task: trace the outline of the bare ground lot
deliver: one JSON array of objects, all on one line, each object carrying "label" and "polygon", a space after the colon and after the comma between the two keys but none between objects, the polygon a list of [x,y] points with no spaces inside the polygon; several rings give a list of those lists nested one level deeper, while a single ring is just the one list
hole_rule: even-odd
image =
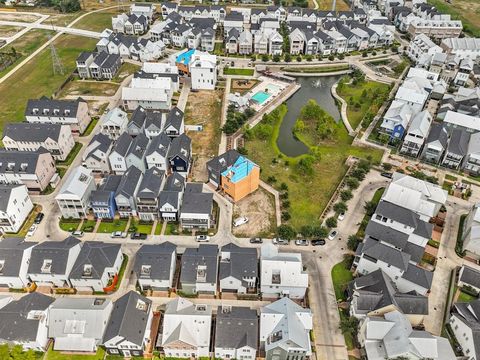
[{"label": "bare ground lot", "polygon": [[66,84],[57,97],[62,98],[71,95],[75,95],[82,96],[80,95],[103,96],[113,96],[116,92],[119,86],[118,84],[110,82],[105,81],[83,80],[73,80]]},{"label": "bare ground lot", "polygon": [[243,225],[233,229],[233,234],[242,237],[251,237],[255,236],[268,237],[272,236],[276,227],[274,198],[273,195],[260,187],[257,191],[236,203],[234,206],[234,218],[241,216],[246,216],[249,220],[248,225]]},{"label": "bare ground lot", "polygon": [[19,14],[14,12],[10,13],[4,12],[0,12],[0,20],[7,21],[25,22],[30,23],[35,21],[39,19],[39,17],[35,15],[31,14]]},{"label": "bare ground lot", "polygon": [[5,25],[0,25],[0,37],[5,38],[7,38],[11,37],[21,30],[22,30],[22,27],[11,26]]}]

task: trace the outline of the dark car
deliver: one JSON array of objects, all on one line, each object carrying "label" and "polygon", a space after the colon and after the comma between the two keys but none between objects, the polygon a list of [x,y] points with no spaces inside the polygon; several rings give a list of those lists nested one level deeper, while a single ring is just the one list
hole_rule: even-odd
[{"label": "dark car", "polygon": [[35,218],[34,223],[36,224],[40,224],[44,217],[44,214],[42,213],[38,213],[36,217]]},{"label": "dark car", "polygon": [[312,240],[311,243],[312,246],[322,246],[326,244],[326,241],[323,239],[315,239],[317,240]]},{"label": "dark car", "polygon": [[250,241],[251,244],[262,244],[263,242],[262,238],[257,237],[255,238],[251,238]]},{"label": "dark car", "polygon": [[137,233],[132,233],[131,235],[131,239],[138,240],[143,240],[147,239],[147,234],[145,233],[141,233],[135,232]]},{"label": "dark car", "polygon": [[393,176],[393,174],[388,172],[383,172],[382,171],[381,176],[391,179]]}]

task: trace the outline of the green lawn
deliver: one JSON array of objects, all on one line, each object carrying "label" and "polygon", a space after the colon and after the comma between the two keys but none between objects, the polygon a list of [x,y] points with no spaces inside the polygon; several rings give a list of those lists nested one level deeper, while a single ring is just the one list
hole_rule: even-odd
[{"label": "green lawn", "polygon": [[36,56],[7,80],[0,85],[0,107],[2,111],[0,114],[0,131],[6,122],[23,120],[27,100],[31,98],[38,98],[42,96],[51,96],[59,87],[76,67],[75,61],[81,51],[91,50],[95,47],[96,40],[78,36],[68,35],[61,35],[54,43],[65,70],[65,75],[53,74],[52,62],[49,48],[44,49],[41,53]]},{"label": "green lawn", "polygon": [[333,72],[349,70],[349,66],[350,65],[347,64],[343,65],[322,66],[302,67],[286,67],[282,69],[286,72],[305,73],[322,73]]},{"label": "green lawn", "polygon": [[178,235],[179,233],[179,227],[178,223],[174,223],[170,222],[166,224],[165,235]]},{"label": "green lawn", "polygon": [[158,221],[156,226],[154,234],[156,235],[160,235],[161,233],[162,228],[163,224],[163,221]]},{"label": "green lawn", "polygon": [[96,224],[96,220],[85,220],[82,225],[81,230],[85,232],[93,232],[93,230]]},{"label": "green lawn", "polygon": [[101,32],[107,28],[112,29],[112,16],[119,15],[119,10],[115,9],[111,9],[103,11],[90,14],[84,17],[72,26],[79,29],[83,29],[92,31]]},{"label": "green lawn", "polygon": [[223,72],[225,76],[226,75],[232,75],[249,76],[253,76],[254,72],[254,69],[246,68],[247,69],[235,68],[224,68]]},{"label": "green lawn", "polygon": [[30,227],[32,226],[37,215],[41,210],[41,206],[37,205],[34,205],[34,207],[20,229],[17,233],[6,233],[11,237],[25,237]]},{"label": "green lawn", "polygon": [[77,142],[76,142],[74,146],[70,152],[67,156],[67,157],[64,161],[60,161],[56,164],[59,166],[64,166],[68,167],[73,161],[81,149],[83,145],[81,143]]},{"label": "green lawn", "polygon": [[[357,127],[362,121],[366,113],[369,112],[374,115],[376,114],[383,103],[388,97],[390,89],[389,85],[372,81],[362,81],[357,83],[357,85],[344,83],[339,85],[337,89],[338,94],[347,102],[347,114],[348,120],[353,129],[356,129]],[[346,80],[340,80],[343,82]]]},{"label": "green lawn", "polygon": [[57,173],[59,174],[60,178],[64,178],[63,177],[65,174],[67,170],[67,168],[65,167],[57,167]]},{"label": "green lawn", "polygon": [[332,280],[335,292],[336,300],[345,300],[344,292],[346,288],[348,283],[353,280],[353,275],[351,271],[346,267],[347,264],[345,260],[333,266],[331,273]]},{"label": "green lawn", "polygon": [[[297,171],[296,165],[303,156],[292,158],[287,157],[279,151],[276,143],[280,126],[287,109],[285,104],[278,108],[279,115],[270,124],[263,121],[251,131],[252,135],[245,142],[245,147],[248,152],[247,156],[261,167],[261,178],[265,181],[273,176],[277,181],[272,185],[278,188],[283,181],[288,185],[290,206],[289,211],[291,218],[287,223],[298,229],[303,225],[310,225],[319,222],[319,218],[326,205],[343,177],[347,169],[345,162],[349,155],[364,158],[371,155],[373,163],[379,163],[383,152],[377,149],[352,146],[352,139],[348,134],[342,123],[338,124],[335,139],[331,141],[325,141],[316,145],[315,153],[321,158],[316,160],[313,166],[313,174],[309,176],[304,176]],[[266,135],[262,137],[255,134],[261,130]]]},{"label": "green lawn", "polygon": [[117,219],[110,222],[106,221],[102,221],[99,226],[97,233],[111,233],[115,231],[125,231],[128,221],[127,219]]},{"label": "green lawn", "polygon": [[99,118],[94,118],[87,127],[83,134],[80,136],[86,136],[90,135],[92,131],[93,131],[99,120]]},{"label": "green lawn", "polygon": [[44,43],[48,40],[48,36],[53,34],[54,32],[48,30],[38,29],[32,29],[19,38],[14,41],[4,48],[3,47],[2,52],[7,52],[14,48],[17,53],[21,55],[15,62],[5,69],[0,72],[0,78],[2,77],[32,53],[36,50]]},{"label": "green lawn", "polygon": [[64,231],[70,232],[75,231],[78,227],[80,223],[80,220],[68,219],[61,218],[59,223],[59,227]]},{"label": "green lawn", "polygon": [[73,354],[63,354],[57,351],[53,351],[53,346],[50,346],[50,347],[44,357],[43,360],[103,360],[105,356],[105,352],[103,348],[98,348],[97,353],[93,355]]},{"label": "green lawn", "polygon": [[136,228],[135,232],[144,233],[148,234],[149,236],[151,234],[153,226],[153,222],[151,223],[141,223],[138,221],[132,221],[130,225],[130,227],[136,227]]},{"label": "green lawn", "polygon": [[126,62],[124,62],[121,66],[117,74],[112,80],[114,82],[121,83],[125,77],[126,77],[138,71],[141,67],[138,65]]},{"label": "green lawn", "polygon": [[460,302],[470,302],[477,299],[477,298],[471,295],[464,292],[460,291],[460,293],[457,301]]}]

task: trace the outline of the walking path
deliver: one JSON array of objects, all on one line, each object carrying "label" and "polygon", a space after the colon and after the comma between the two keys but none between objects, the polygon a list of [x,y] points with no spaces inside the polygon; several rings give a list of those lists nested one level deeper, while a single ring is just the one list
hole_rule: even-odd
[{"label": "walking path", "polygon": [[43,24],[38,22],[30,23],[12,21],[8,21],[0,20],[0,25],[8,26],[23,27],[28,30],[33,28],[34,29],[41,29],[61,32],[62,33],[66,33],[70,34],[100,39],[102,33],[87,30],[67,27],[59,27],[61,26]]},{"label": "walking path", "polygon": [[347,112],[347,104],[345,100],[341,97],[338,94],[336,90],[339,82],[337,81],[331,88],[331,92],[333,96],[333,97],[341,103],[341,117],[344,124],[347,129],[350,136],[355,137],[356,133],[351,126],[348,119]]},{"label": "walking path", "polygon": [[[226,80],[226,84],[223,99],[222,107],[221,120],[220,127],[222,128],[224,125],[226,121],[228,106],[228,102],[227,97],[231,90],[231,76],[226,75],[228,76],[225,76]],[[227,135],[222,130],[220,141],[218,154],[220,155],[226,152],[227,150]]]},{"label": "walking path", "polygon": [[191,83],[189,79],[185,79],[177,104],[177,107],[184,112],[185,112],[185,110],[189,94],[190,94],[191,87]]}]

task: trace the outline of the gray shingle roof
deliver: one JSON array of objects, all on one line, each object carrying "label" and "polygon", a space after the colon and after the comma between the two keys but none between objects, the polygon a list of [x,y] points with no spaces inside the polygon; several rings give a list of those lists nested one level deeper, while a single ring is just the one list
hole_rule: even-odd
[{"label": "gray shingle roof", "polygon": [[166,182],[164,186],[164,191],[170,191],[181,192],[184,190],[185,186],[185,178],[180,175],[177,173],[172,173],[167,177]]},{"label": "gray shingle roof", "polygon": [[0,150],[0,173],[25,174],[35,174],[40,155],[49,152],[42,147],[41,147],[36,151],[12,151]]},{"label": "gray shingle roof", "polygon": [[[106,243],[94,241],[85,241],[70,273],[69,278],[74,279],[81,279],[85,278],[90,279],[101,279],[104,273],[106,267],[113,267],[118,256],[119,252],[121,252],[121,245],[119,244]],[[90,276],[83,276],[84,272],[84,266],[89,265],[93,268]]]},{"label": "gray shingle roof", "polygon": [[[85,100],[79,97],[75,100],[55,100],[44,97],[38,99],[29,99],[26,107],[25,116],[53,116],[77,117],[78,108],[80,103],[85,103]],[[58,114],[54,115],[54,111],[58,110]],[[48,109],[48,115],[43,113]]]},{"label": "gray shingle roof", "polygon": [[80,240],[72,236],[70,236],[61,241],[46,241],[39,244],[33,248],[28,269],[28,273],[33,274],[40,274],[44,261],[48,259],[52,261],[50,274],[68,275],[65,273],[70,249],[80,243]]},{"label": "gray shingle roof", "polygon": [[[133,291],[130,291],[115,301],[113,307],[107,327],[103,339],[103,343],[118,336],[130,342],[139,346],[143,346],[143,342],[147,328],[149,313],[152,305],[152,301],[141,295]],[[140,304],[145,304],[147,308],[143,308]]]},{"label": "gray shingle roof", "polygon": [[213,193],[197,193],[185,192],[184,195],[181,208],[181,212],[184,213],[210,214],[212,210],[213,202]]},{"label": "gray shingle roof", "polygon": [[144,128],[147,115],[146,111],[143,107],[139,106],[133,111],[129,124],[128,122],[128,128],[134,127],[140,130]]},{"label": "gray shingle roof", "polygon": [[176,156],[178,156],[183,159],[187,162],[190,160],[191,143],[191,139],[184,133],[179,136],[174,138],[171,143],[168,153],[168,158],[170,159]]},{"label": "gray shingle roof", "polygon": [[211,171],[217,174],[221,173],[229,167],[233,165],[240,156],[240,155],[236,150],[232,149],[233,150],[229,150],[223,154],[215,157],[208,161],[206,165],[208,169],[212,169]]},{"label": "gray shingle roof", "polygon": [[462,266],[463,270],[460,277],[459,276],[459,281],[461,281],[466,284],[478,288],[480,288],[480,270],[464,265]]},{"label": "gray shingle roof", "polygon": [[365,231],[365,234],[370,237],[391,244],[396,247],[403,249],[406,245],[408,241],[409,236],[406,234],[375,221],[369,221],[369,222]]},{"label": "gray shingle roof", "polygon": [[148,149],[149,140],[144,133],[139,133],[134,139],[132,143],[132,145],[129,149],[127,156],[132,155],[138,158],[139,159],[143,159],[146,153],[147,147]]},{"label": "gray shingle roof", "polygon": [[160,131],[162,127],[162,113],[150,111],[147,111],[147,116],[145,122],[145,129],[151,130],[151,131],[155,130]]},{"label": "gray shingle roof", "polygon": [[220,262],[219,276],[220,280],[231,276],[237,279],[241,280],[245,277],[258,277],[258,260],[256,248],[243,248],[231,243],[220,248],[222,252],[230,252],[230,259],[226,262],[223,258]]},{"label": "gray shingle roof", "polygon": [[163,207],[164,205],[168,204],[172,205],[175,209],[179,209],[179,192],[175,191],[161,191],[159,195],[159,207]]},{"label": "gray shingle roof", "polygon": [[6,211],[10,200],[12,190],[19,187],[23,187],[26,185],[20,184],[13,184],[11,185],[0,185],[0,210],[5,211]]},{"label": "gray shingle roof", "polygon": [[4,238],[0,243],[0,261],[3,261],[3,266],[0,272],[0,277],[17,277],[19,274],[23,256],[25,250],[37,244],[36,242],[26,242],[21,238]]},{"label": "gray shingle roof", "polygon": [[134,196],[138,185],[142,178],[142,172],[138,168],[134,166],[130,166],[126,172],[123,176],[115,194],[116,197],[123,194],[126,198],[130,198]]},{"label": "gray shingle roof", "polygon": [[108,136],[101,133],[98,133],[93,137],[88,146],[90,146],[94,144],[96,144],[96,146],[91,149],[89,153],[84,154],[85,159],[91,156],[92,156],[98,160],[104,160],[99,158],[94,154],[97,150],[98,150],[102,152],[108,156],[108,149],[109,151],[111,144],[112,146],[112,141]]},{"label": "gray shingle roof", "polygon": [[408,209],[404,208],[392,203],[381,200],[376,209],[376,214],[380,215],[401,223],[401,224],[409,226],[413,228],[416,228],[419,219],[419,215],[416,214],[412,211]]},{"label": "gray shingle roof", "polygon": [[469,140],[471,135],[464,130],[460,129],[454,129],[451,134],[451,136],[448,145],[448,152],[463,156],[467,154]]},{"label": "gray shingle roof", "polygon": [[154,167],[147,170],[140,185],[137,196],[139,198],[157,198],[159,194],[161,189],[161,185],[165,176],[165,171],[157,169],[158,168]]},{"label": "gray shingle roof", "polygon": [[475,349],[475,354],[476,358],[480,358],[480,302],[480,298],[469,303],[461,303],[459,302],[454,304],[454,312],[462,322],[468,326],[472,330],[473,336],[473,341]]},{"label": "gray shingle roof", "polygon": [[218,249],[217,245],[205,244],[200,244],[198,248],[186,248],[181,260],[181,264],[180,283],[190,283],[188,284],[196,283],[197,279],[197,269],[199,265],[206,265],[206,283],[216,283],[217,279],[218,259]]},{"label": "gray shingle roof", "polygon": [[219,309],[216,320],[215,341],[215,347],[232,349],[238,349],[242,347],[247,346],[257,349],[258,327],[258,318],[256,310],[243,307],[230,307],[232,308]]},{"label": "gray shingle roof", "polygon": [[410,281],[411,282],[421,286],[429,290],[431,287],[433,277],[433,273],[429,271],[414,265],[409,264],[407,270],[403,273],[402,278]]},{"label": "gray shingle roof", "polygon": [[[146,278],[160,280],[169,280],[171,268],[173,265],[171,260],[172,258],[172,253],[176,252],[176,245],[169,242],[164,242],[164,243],[152,245],[142,245],[136,254],[135,261],[133,269],[136,274],[137,278]],[[147,275],[141,273],[142,265],[151,265],[150,273]]]},{"label": "gray shingle roof", "polygon": [[177,130],[178,131],[180,131],[183,123],[184,113],[179,108],[175,106],[170,111],[167,115],[166,119],[165,128],[171,126]]},{"label": "gray shingle roof", "polygon": [[157,136],[153,137],[149,144],[146,152],[146,156],[148,156],[156,152],[161,156],[165,158],[167,157],[168,151],[171,143],[171,139],[164,133],[162,133]]},{"label": "gray shingle roof", "polygon": [[120,135],[120,136],[117,140],[113,149],[113,151],[117,153],[122,156],[126,156],[129,150],[133,143],[133,138],[125,132]]},{"label": "gray shingle roof", "polygon": [[363,250],[362,248],[363,253],[375,259],[380,260],[386,263],[394,266],[402,270],[406,270],[408,266],[410,258],[410,255],[402,252],[387,245],[381,243],[370,238],[367,238],[364,243]]},{"label": "gray shingle roof", "polygon": [[57,124],[25,123],[14,123],[5,125],[3,132],[3,137],[7,136],[12,139],[16,141],[37,142],[43,142],[47,139],[50,138],[55,141],[59,141],[60,132],[62,125]]}]

